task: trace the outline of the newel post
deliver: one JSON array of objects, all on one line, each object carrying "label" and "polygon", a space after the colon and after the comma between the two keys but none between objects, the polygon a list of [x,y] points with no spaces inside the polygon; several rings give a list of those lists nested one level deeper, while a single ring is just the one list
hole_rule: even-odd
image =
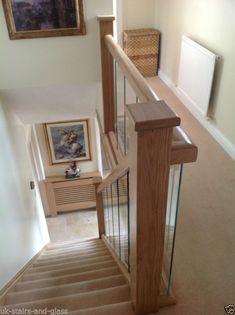
[{"label": "newel post", "polygon": [[159,309],[159,301],[164,245],[164,238],[167,198],[173,128],[180,124],[180,120],[163,101],[160,101],[151,103],[127,105],[127,109],[129,120],[129,139],[130,147],[129,151],[130,179],[130,216],[131,260],[131,291],[132,299],[136,314],[140,315],[155,312]]},{"label": "newel post", "polygon": [[99,16],[98,19],[100,26],[100,35],[101,55],[102,77],[103,102],[104,126],[104,134],[115,130],[115,107],[114,102],[115,104],[114,97],[114,65],[113,58],[108,49],[105,43],[105,35],[113,35],[113,26],[114,16]]}]

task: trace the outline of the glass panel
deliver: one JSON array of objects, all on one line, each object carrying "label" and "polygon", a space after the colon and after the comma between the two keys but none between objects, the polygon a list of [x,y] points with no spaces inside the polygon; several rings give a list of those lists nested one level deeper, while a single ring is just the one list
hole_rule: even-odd
[{"label": "glass panel", "polygon": [[167,204],[166,219],[165,234],[164,255],[163,272],[163,276],[164,286],[167,294],[169,294],[171,285],[171,281],[173,261],[175,242],[176,231],[177,219],[179,207],[179,200],[181,184],[183,165],[173,165],[170,169],[169,181],[168,194]]},{"label": "glass panel", "polygon": [[109,228],[109,234],[107,236],[108,240],[113,244],[114,225],[113,218],[112,200],[112,193],[111,188],[110,186],[106,188],[107,194],[107,206],[108,212]]},{"label": "glass panel", "polygon": [[127,173],[105,189],[104,189],[102,193],[104,209],[105,229],[106,238],[115,251],[116,253],[130,271],[130,243],[129,210],[129,173]]},{"label": "glass panel", "polygon": [[135,94],[131,86],[128,82],[126,78],[122,73],[117,63],[115,61],[115,90],[115,114],[116,118],[115,123],[115,130],[117,143],[117,147],[122,151],[125,156],[128,151],[128,132],[127,127],[128,125],[126,111],[126,104],[131,104],[136,103],[138,99]]},{"label": "glass panel", "polygon": [[113,232],[114,230],[113,237],[113,246],[118,256],[120,256],[120,230],[119,213],[119,209],[118,190],[118,186],[117,181],[111,185],[112,199],[112,204],[113,222]]},{"label": "glass panel", "polygon": [[120,256],[122,261],[127,265],[129,271],[130,262],[129,259],[130,254],[129,241],[129,194],[128,190],[129,184],[129,175],[128,173],[122,177],[118,180],[119,186],[119,203],[120,209],[119,207],[120,221],[120,243],[121,251]]},{"label": "glass panel", "polygon": [[110,219],[109,214],[108,199],[108,195],[107,188],[105,188],[102,193],[103,201],[104,212],[105,228],[105,233],[108,238],[110,234]]}]

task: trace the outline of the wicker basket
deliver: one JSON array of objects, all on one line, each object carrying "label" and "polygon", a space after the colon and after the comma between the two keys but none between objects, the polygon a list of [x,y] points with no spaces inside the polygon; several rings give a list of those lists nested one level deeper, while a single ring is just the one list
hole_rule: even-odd
[{"label": "wicker basket", "polygon": [[142,73],[143,76],[154,76],[157,74],[158,66],[158,60],[160,40],[160,31],[153,29],[141,29],[137,30],[132,30],[124,31],[123,36],[123,44],[124,50],[128,56],[136,66],[138,70]]},{"label": "wicker basket", "polygon": [[152,54],[154,55],[136,56],[130,57],[130,58],[135,65],[136,67],[144,77],[150,77],[155,76],[157,75],[158,63],[158,59],[156,54]]}]

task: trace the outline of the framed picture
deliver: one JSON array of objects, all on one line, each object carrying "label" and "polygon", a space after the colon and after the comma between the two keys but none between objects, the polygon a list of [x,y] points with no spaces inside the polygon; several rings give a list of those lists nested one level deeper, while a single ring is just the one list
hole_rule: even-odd
[{"label": "framed picture", "polygon": [[83,9],[83,0],[2,0],[9,34],[10,39],[36,38],[41,37],[63,36],[74,35],[82,35],[86,34]]},{"label": "framed picture", "polygon": [[88,120],[84,120],[82,121],[74,121],[64,122],[48,123],[44,124],[47,142],[51,164],[65,163],[73,161],[84,161],[91,160],[90,146],[89,139],[89,131]]}]

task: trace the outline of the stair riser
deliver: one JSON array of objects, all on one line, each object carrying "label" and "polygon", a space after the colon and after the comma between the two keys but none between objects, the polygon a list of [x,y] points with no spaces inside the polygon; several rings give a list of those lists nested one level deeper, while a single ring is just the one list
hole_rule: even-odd
[{"label": "stair riser", "polygon": [[57,308],[58,309],[68,309],[68,311],[76,310],[77,308],[81,309],[95,307],[115,303],[123,302],[128,301],[130,297],[129,288],[127,285],[123,286],[101,290],[99,290],[92,292],[73,295],[48,300],[44,300],[36,302],[36,301],[29,303],[17,304],[8,308],[11,309],[17,308],[38,309],[42,309],[46,308],[51,309]]},{"label": "stair riser", "polygon": [[[69,263],[59,264],[51,265],[43,267],[32,267],[28,270],[27,274],[39,272],[43,272],[60,269],[71,268],[78,266],[78,261],[76,258],[75,262]],[[90,260],[85,259],[83,262],[83,260],[79,260],[79,266],[83,266],[89,264],[100,263],[98,262],[106,261],[112,257],[111,255],[107,255],[98,258],[88,259]]]},{"label": "stair riser", "polygon": [[15,285],[15,291],[25,290],[29,290],[43,288],[72,283],[94,279],[120,274],[120,272],[119,268],[115,267],[114,268],[110,268],[99,270],[94,271],[96,272],[88,272],[79,274],[71,275],[64,277],[55,278],[53,279],[39,280],[28,282],[21,282]]},{"label": "stair riser", "polygon": [[103,278],[96,280],[92,280],[84,282],[73,284],[42,289],[17,293],[12,293],[7,295],[5,302],[7,304],[16,304],[20,303],[46,299],[62,296],[66,296],[71,294],[75,294],[93,291],[93,290],[104,289],[127,284],[126,283],[125,278],[121,275],[116,276]]},{"label": "stair riser", "polygon": [[79,273],[91,271],[98,270],[102,268],[111,267],[115,266],[115,265],[114,261],[109,259],[108,261],[100,262],[102,263],[93,264],[81,267],[72,268],[68,269],[64,269],[56,271],[51,271],[42,273],[30,274],[26,274],[24,277],[23,275],[22,281],[32,281],[36,280],[45,279],[53,277],[65,276],[66,275]]}]

